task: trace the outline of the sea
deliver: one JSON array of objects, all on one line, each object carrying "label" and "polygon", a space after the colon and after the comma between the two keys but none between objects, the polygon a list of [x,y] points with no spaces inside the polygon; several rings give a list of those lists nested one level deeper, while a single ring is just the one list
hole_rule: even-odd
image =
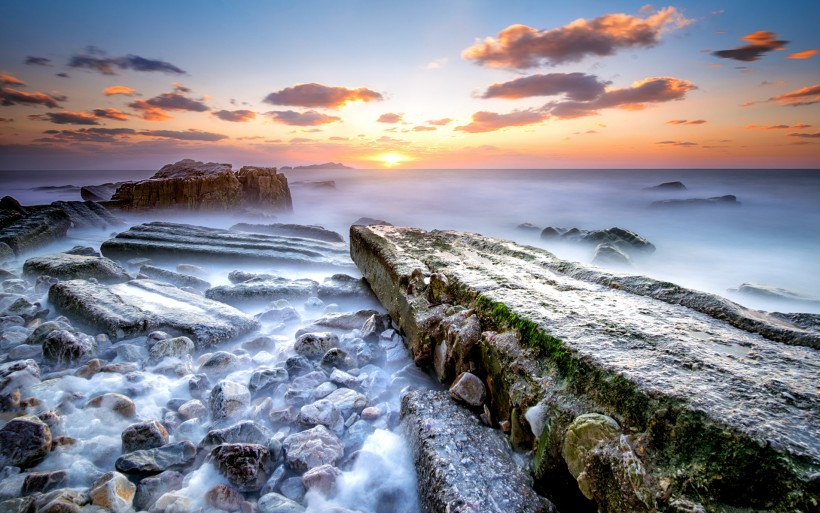
[{"label": "sea", "polygon": [[[281,215],[274,221],[321,225],[346,235],[352,222],[365,216],[402,226],[475,232],[545,249],[563,259],[589,263],[594,251],[588,246],[541,239],[539,231],[547,226],[590,230],[620,227],[633,231],[654,244],[656,252],[634,260],[632,268],[618,272],[637,273],[720,295],[757,310],[820,312],[820,170],[736,169],[627,169],[617,170],[471,169],[449,170],[412,169],[368,170],[334,169],[286,170],[295,206],[292,214]],[[0,195],[11,195],[25,205],[80,199],[80,186],[149,178],[155,171],[0,171]],[[651,203],[664,200],[717,197],[734,194],[739,205],[671,208],[650,208]],[[746,282],[784,289],[818,301],[788,301],[736,292]],[[223,228],[237,221],[232,215],[192,214],[180,221]],[[646,190],[664,182],[682,181],[686,190]],[[539,228],[527,230],[518,227],[524,222]]]}]

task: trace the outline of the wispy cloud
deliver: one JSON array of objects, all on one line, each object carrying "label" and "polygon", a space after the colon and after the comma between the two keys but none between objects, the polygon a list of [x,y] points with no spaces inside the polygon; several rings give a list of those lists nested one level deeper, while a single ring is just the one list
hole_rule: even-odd
[{"label": "wispy cloud", "polygon": [[268,94],[263,101],[273,105],[298,106],[312,108],[330,108],[337,109],[350,103],[361,102],[379,101],[384,98],[380,93],[363,87],[352,89],[344,87],[327,86],[316,83],[308,83],[306,84],[299,84]]},{"label": "wispy cloud", "polygon": [[268,113],[273,121],[279,123],[294,126],[316,126],[326,124],[334,123],[342,121],[340,117],[325,114],[312,110],[301,112],[289,110],[285,111],[273,111]]},{"label": "wispy cloud", "polygon": [[794,125],[783,124],[771,125],[747,125],[746,128],[748,129],[771,130],[794,129],[800,129],[811,128],[813,125],[802,123]]},{"label": "wispy cloud", "polygon": [[597,114],[599,110],[609,108],[616,108],[628,110],[642,110],[650,103],[659,103],[683,99],[688,92],[698,88],[689,81],[670,77],[652,77],[633,83],[629,88],[614,89],[608,90],[591,101],[582,102],[576,101],[560,101],[548,103],[545,108],[548,112],[557,117],[565,119]]},{"label": "wispy cloud", "polygon": [[797,52],[788,55],[787,57],[791,59],[807,59],[812,57],[818,53],[818,49],[810,49],[805,51]]},{"label": "wispy cloud", "polygon": [[93,47],[88,47],[85,52],[72,56],[68,63],[69,67],[89,69],[99,72],[105,75],[116,75],[115,69],[148,72],[159,72],[175,74],[185,74],[184,70],[168,62],[156,59],[150,59],[131,54],[121,57],[108,57],[103,50]]},{"label": "wispy cloud", "polygon": [[149,121],[164,121],[173,118],[167,112],[160,108],[153,106],[144,100],[138,99],[128,105],[131,108],[138,111],[143,119]]},{"label": "wispy cloud", "polygon": [[813,133],[790,133],[786,135],[789,137],[810,138],[820,138],[820,132],[815,132]]},{"label": "wispy cloud", "polygon": [[783,105],[794,106],[802,106],[814,104],[820,102],[820,84],[816,84],[811,86],[806,87],[770,98],[769,101],[773,101]]},{"label": "wispy cloud", "polygon": [[450,118],[441,118],[443,119],[431,120],[426,121],[429,125],[440,126],[444,126],[454,121]]},{"label": "wispy cloud", "polygon": [[165,138],[188,141],[204,141],[213,142],[230,138],[226,135],[203,131],[195,129],[189,129],[185,131],[157,130],[147,130],[138,132],[138,135],[161,138]]},{"label": "wispy cloud", "polygon": [[507,82],[494,84],[488,87],[481,98],[496,98],[515,99],[538,96],[550,96],[564,94],[571,100],[584,101],[591,100],[599,96],[604,92],[607,82],[599,81],[596,76],[575,72],[573,73],[560,73],[538,74],[520,78]]},{"label": "wispy cloud", "polygon": [[456,127],[455,130],[470,133],[478,133],[494,131],[508,127],[523,126],[541,123],[548,118],[548,115],[542,112],[533,110],[521,110],[503,114],[485,111],[476,112],[472,115],[471,122],[466,125]]},{"label": "wispy cloud", "polygon": [[95,116],[99,118],[103,118],[115,120],[125,121],[129,118],[127,114],[115,108],[106,108],[104,109],[95,109],[92,111]]},{"label": "wispy cloud", "polygon": [[23,64],[29,65],[46,66],[50,65],[51,60],[47,58],[34,56],[27,56]]},{"label": "wispy cloud", "polygon": [[[133,102],[128,104],[132,109],[139,111],[142,118],[149,121],[161,121],[173,118],[167,111],[180,111],[203,112],[211,109],[200,100],[190,98],[180,93],[179,85],[175,84],[175,91],[161,94],[148,100],[144,100],[138,99]],[[183,88],[185,92],[190,91],[186,88]]]},{"label": "wispy cloud", "polygon": [[116,86],[112,86],[107,88],[103,91],[106,96],[117,95],[121,95],[132,96],[137,92],[132,88],[118,85]]},{"label": "wispy cloud", "polygon": [[721,50],[711,53],[718,57],[732,59],[744,62],[750,62],[759,60],[762,55],[774,50],[784,50],[788,41],[776,39],[778,34],[768,31],[758,31],[744,36],[743,35],[742,40],[750,42],[751,44],[740,46],[733,49]]},{"label": "wispy cloud", "polygon": [[21,105],[40,105],[52,108],[60,108],[59,101],[66,101],[65,97],[54,94],[48,94],[40,92],[35,92],[31,93],[8,87],[12,85],[24,87],[26,84],[21,80],[11,75],[5,74],[0,74],[0,105],[4,106]]},{"label": "wispy cloud", "polygon": [[10,85],[19,86],[25,86],[26,83],[19,79],[11,75],[5,74],[0,74],[0,86]]},{"label": "wispy cloud", "polygon": [[437,127],[433,126],[417,125],[419,126],[414,126],[410,131],[417,132],[433,131],[437,130]]},{"label": "wispy cloud", "polygon": [[568,62],[577,62],[588,56],[609,56],[621,49],[653,47],[658,44],[664,31],[684,27],[692,22],[673,7],[666,7],[644,18],[623,14],[611,14],[589,19],[578,19],[564,26],[549,30],[540,30],[524,25],[511,25],[500,32],[496,38],[489,37],[464,50],[462,56],[487,67],[524,69],[545,65],[555,65]]},{"label": "wispy cloud", "polygon": [[233,122],[247,122],[255,119],[256,113],[249,110],[222,110],[213,112],[213,115],[221,120]]},{"label": "wispy cloud", "polygon": [[707,123],[707,120],[701,119],[690,120],[684,119],[673,119],[675,120],[670,120],[666,122],[666,124],[679,125],[698,125]]},{"label": "wispy cloud", "polygon": [[427,64],[425,68],[430,70],[439,69],[445,67],[449,60],[445,57],[435,59]]},{"label": "wispy cloud", "polygon": [[384,113],[375,121],[382,123],[393,124],[401,122],[403,119],[403,114],[391,113]]},{"label": "wispy cloud", "polygon": [[693,142],[679,141],[665,140],[667,141],[660,141],[655,144],[661,145],[665,145],[683,147],[691,147],[698,146],[698,144]]},{"label": "wispy cloud", "polygon": [[49,112],[44,114],[30,115],[28,119],[49,121],[56,124],[92,125],[98,125],[99,123],[96,115],[82,112],[60,111],[62,112]]},{"label": "wispy cloud", "polygon": [[112,143],[117,142],[118,137],[136,135],[136,130],[128,128],[118,128],[114,129],[108,128],[86,128],[74,130],[47,130],[42,132],[50,137],[35,139],[35,142],[48,143],[82,142],[87,143]]}]

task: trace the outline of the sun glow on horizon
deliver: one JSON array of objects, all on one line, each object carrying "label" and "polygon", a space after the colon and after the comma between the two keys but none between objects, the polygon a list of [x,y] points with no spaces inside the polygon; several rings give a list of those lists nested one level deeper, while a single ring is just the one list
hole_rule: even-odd
[{"label": "sun glow on horizon", "polygon": [[376,156],[374,160],[381,162],[385,166],[389,168],[395,167],[412,159],[405,155],[395,152],[390,152]]}]

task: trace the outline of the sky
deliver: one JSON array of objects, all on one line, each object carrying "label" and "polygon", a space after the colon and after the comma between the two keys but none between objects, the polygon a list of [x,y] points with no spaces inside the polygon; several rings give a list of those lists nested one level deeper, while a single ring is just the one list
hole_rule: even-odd
[{"label": "sky", "polygon": [[365,168],[820,168],[820,2],[813,0],[780,2],[682,1],[666,4],[623,1],[548,2],[544,1],[418,0],[411,2],[349,0],[245,1],[212,0],[139,2],[0,0],[0,170],[66,169],[153,169],[184,158],[244,165],[289,166],[333,162]]}]

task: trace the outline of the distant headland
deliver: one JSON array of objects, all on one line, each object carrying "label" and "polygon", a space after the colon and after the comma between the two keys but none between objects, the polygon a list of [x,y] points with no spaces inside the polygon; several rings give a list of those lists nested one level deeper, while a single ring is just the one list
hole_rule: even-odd
[{"label": "distant headland", "polygon": [[282,166],[278,169],[281,171],[292,170],[311,170],[334,169],[355,169],[341,163],[327,162],[327,163],[302,166]]}]

